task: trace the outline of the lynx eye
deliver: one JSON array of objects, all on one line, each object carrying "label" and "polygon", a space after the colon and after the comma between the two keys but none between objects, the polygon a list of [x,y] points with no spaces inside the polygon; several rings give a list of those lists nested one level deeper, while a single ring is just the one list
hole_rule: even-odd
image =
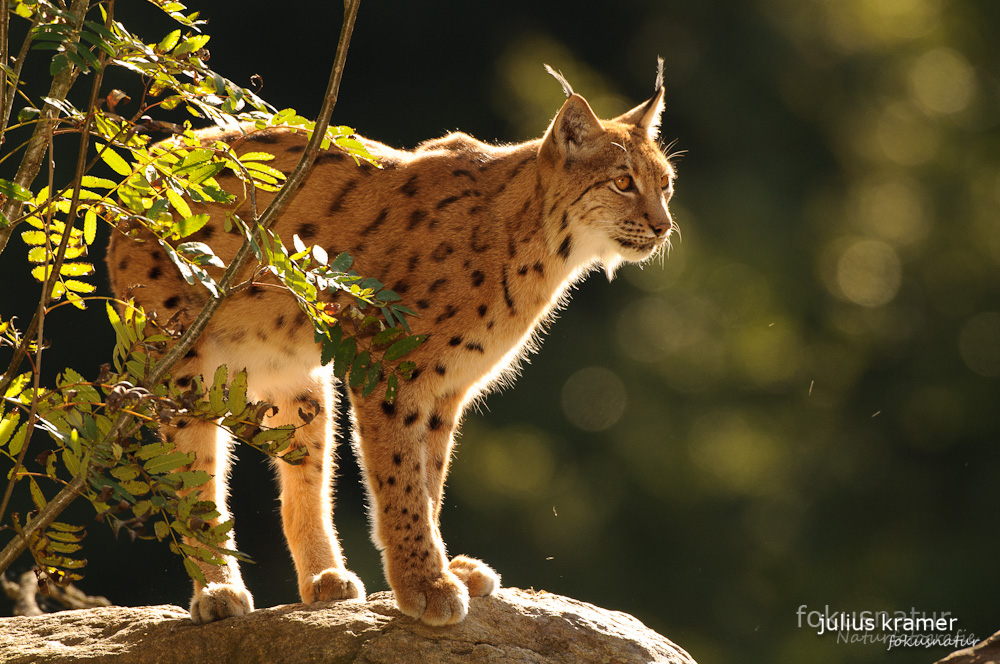
[{"label": "lynx eye", "polygon": [[671,183],[671,179],[669,174],[664,174],[661,180],[661,189],[668,189]]},{"label": "lynx eye", "polygon": [[632,178],[628,176],[619,176],[613,180],[615,185],[619,190],[624,192],[632,189]]}]

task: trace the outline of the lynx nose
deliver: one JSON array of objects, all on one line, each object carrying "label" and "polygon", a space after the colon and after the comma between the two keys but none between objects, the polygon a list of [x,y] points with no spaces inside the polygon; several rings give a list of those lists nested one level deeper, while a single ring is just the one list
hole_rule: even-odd
[{"label": "lynx nose", "polygon": [[672,229],[672,220],[668,211],[662,217],[651,219],[649,221],[651,230],[658,237],[662,237]]}]

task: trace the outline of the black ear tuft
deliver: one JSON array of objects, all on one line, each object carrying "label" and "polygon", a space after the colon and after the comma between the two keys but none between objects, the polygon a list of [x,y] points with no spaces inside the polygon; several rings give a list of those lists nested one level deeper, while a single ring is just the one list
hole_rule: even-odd
[{"label": "black ear tuft", "polygon": [[547,64],[545,64],[544,67],[548,73],[554,77],[560,83],[567,98],[571,97],[574,93],[572,88],[566,79]]},{"label": "black ear tuft", "polygon": [[657,71],[655,83],[654,92],[657,92],[664,87],[664,80],[663,76],[664,60],[663,58],[658,56],[657,61]]}]

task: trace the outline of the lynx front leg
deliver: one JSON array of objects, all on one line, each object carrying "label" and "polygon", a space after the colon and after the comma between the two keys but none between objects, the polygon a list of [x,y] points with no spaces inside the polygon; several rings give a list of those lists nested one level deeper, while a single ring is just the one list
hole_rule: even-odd
[{"label": "lynx front leg", "polygon": [[[439,403],[428,423],[426,445],[428,461],[427,478],[430,493],[434,500],[433,524],[439,524],[445,484],[452,453],[454,433],[457,427],[459,405],[456,399]],[[469,594],[474,597],[491,595],[501,587],[499,574],[482,561],[466,556],[458,555],[449,564],[449,570],[453,573],[467,586]]]},{"label": "lynx front leg", "polygon": [[281,509],[284,532],[295,563],[301,599],[304,603],[366,598],[364,585],[355,574],[347,570],[332,520],[332,483],[335,470],[334,455],[334,441],[335,393],[327,376],[319,376],[308,391],[304,390],[293,399],[278,400],[279,414],[272,418],[268,425],[292,424],[301,427],[296,431],[294,445],[307,447],[309,454],[299,466],[277,461],[281,487]]},{"label": "lynx front leg", "polygon": [[[230,442],[223,432],[213,424],[197,420],[179,419],[174,426],[165,428],[164,433],[166,441],[175,443],[178,451],[195,453],[195,460],[191,465],[191,470],[206,470],[213,478],[197,489],[200,498],[214,501],[220,516],[208,522],[214,526],[231,518],[226,503],[227,492],[226,483],[229,467]],[[253,610],[253,601],[243,582],[237,562],[229,556],[225,565],[219,566],[196,561],[208,583],[205,587],[196,580],[190,608],[191,619],[196,623],[205,623],[229,617],[245,615]],[[236,549],[231,530],[230,535],[223,547],[231,549]],[[199,546],[195,541],[185,538],[186,543],[193,546]]]},{"label": "lynx front leg", "polygon": [[[379,405],[377,400],[355,400],[358,441],[372,504],[373,534],[377,546],[381,549],[386,574],[401,612],[433,625],[453,624],[462,620],[468,612],[469,580],[482,568],[493,571],[481,563],[461,556],[449,564],[437,521],[451,437],[457,415],[457,403],[448,413],[438,409],[423,413],[403,405]],[[474,590],[481,594],[484,585],[476,581]]]}]

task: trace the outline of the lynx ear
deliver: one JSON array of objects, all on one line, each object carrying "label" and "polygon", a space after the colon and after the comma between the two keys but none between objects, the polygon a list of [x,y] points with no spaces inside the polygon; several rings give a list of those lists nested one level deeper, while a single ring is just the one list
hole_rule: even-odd
[{"label": "lynx ear", "polygon": [[579,95],[573,93],[563,105],[551,125],[545,139],[552,142],[562,152],[570,151],[580,147],[584,142],[603,131],[603,127],[585,99]]},{"label": "lynx ear", "polygon": [[649,100],[615,119],[615,121],[626,124],[630,124],[641,128],[646,132],[650,139],[654,140],[658,137],[661,118],[664,107],[663,58],[658,58],[658,65],[655,92]]}]

